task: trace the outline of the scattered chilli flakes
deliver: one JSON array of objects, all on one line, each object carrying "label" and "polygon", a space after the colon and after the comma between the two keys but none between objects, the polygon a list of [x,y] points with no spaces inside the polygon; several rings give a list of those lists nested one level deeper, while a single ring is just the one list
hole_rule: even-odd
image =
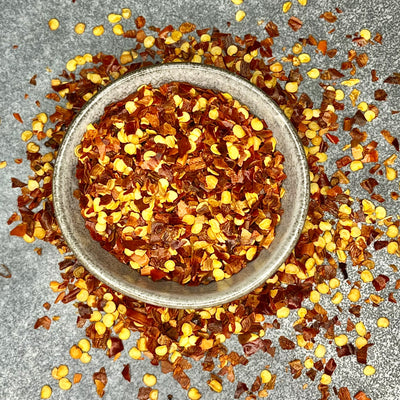
[{"label": "scattered chilli flakes", "polygon": [[[363,146],[368,134],[353,130],[353,125],[368,125],[361,109],[352,117],[345,117],[343,127],[345,134],[341,133],[337,113],[345,108],[336,98],[336,90],[327,87],[326,81],[322,81],[322,102],[316,106],[306,93],[288,92],[282,84],[293,78],[292,82],[301,83],[302,77],[297,69],[287,75],[283,69],[271,66],[276,60],[272,58],[273,35],[278,31],[270,24],[267,38],[261,40],[249,34],[242,37],[235,37],[215,29],[197,29],[196,35],[209,35],[210,41],[201,41],[195,34],[185,37],[171,26],[162,29],[154,28],[155,41],[154,48],[144,50],[141,45],[146,35],[143,29],[145,20],[141,18],[137,20],[138,31],[132,30],[129,37],[137,39],[135,61],[121,65],[116,56],[99,53],[93,57],[90,67],[82,67],[79,75],[66,72],[52,82],[55,102],[64,97],[72,107],[68,109],[60,103],[49,118],[54,127],[45,140],[46,152],[57,152],[68,126],[93,92],[124,74],[152,64],[156,55],[164,62],[184,61],[204,62],[239,74],[259,87],[283,109],[297,131],[306,151],[311,176],[311,198],[307,220],[299,240],[293,252],[273,277],[250,294],[223,306],[194,311],[159,308],[131,299],[114,292],[86,271],[68,251],[55,219],[51,193],[52,168],[55,160],[47,161],[33,142],[27,149],[27,156],[39,187],[31,192],[25,183],[12,178],[12,186],[22,190],[18,200],[18,211],[22,222],[11,232],[29,242],[39,239],[54,244],[66,257],[60,264],[62,282],[51,282],[51,287],[57,294],[56,302],[77,302],[79,313],[77,325],[83,327],[94,348],[107,349],[107,341],[118,334],[123,327],[141,333],[136,347],[156,365],[161,363],[162,371],[174,373],[184,387],[189,387],[190,382],[185,372],[187,359],[201,360],[204,370],[212,372],[219,360],[223,374],[230,375],[234,372],[221,366],[247,364],[247,356],[230,353],[222,342],[237,334],[246,354],[262,350],[273,356],[275,352],[272,342],[262,338],[266,329],[280,329],[280,322],[266,323],[265,316],[276,317],[277,311],[283,308],[300,309],[304,300],[310,297],[316,287],[329,288],[326,282],[334,282],[338,270],[350,286],[349,269],[374,271],[373,246],[383,249],[390,245],[388,240],[381,240],[384,227],[376,224],[378,209],[369,199],[353,199],[345,188],[349,183],[354,159],[347,154],[336,162],[337,171],[328,177],[324,167],[328,146],[336,143],[326,135],[336,131],[341,140],[355,141],[346,147],[357,153],[359,144],[362,148],[361,166],[369,162],[374,163],[369,170],[378,173],[376,141]],[[306,310],[294,327],[295,333],[303,336],[305,349],[312,350],[318,334],[324,334],[329,341],[335,339],[335,329],[340,323],[338,314],[331,318],[318,302]],[[104,313],[105,298],[114,300],[118,313],[113,326],[99,334],[90,318],[94,312]],[[313,382],[323,370],[328,376],[335,369],[334,361],[320,359],[305,373]],[[355,356],[361,363],[367,359],[367,349],[361,352],[351,343],[336,347],[337,357]],[[264,389],[259,375],[252,385],[248,398],[254,399],[258,396],[252,392],[273,388],[276,378],[275,374]],[[103,396],[107,378],[104,367],[93,376],[99,396]],[[357,53],[351,51],[343,70],[352,75],[356,74]],[[182,355],[173,361],[166,356],[158,356],[159,345],[178,352]],[[76,299],[84,282],[91,300],[89,305]],[[373,292],[365,302],[377,306],[385,299],[383,290],[380,296]],[[352,304],[347,311],[357,318],[361,317],[361,304]],[[326,400],[329,396],[328,385],[320,384],[321,399]],[[311,36],[301,41],[304,45],[317,46],[318,40]],[[290,20],[292,30],[300,29],[302,22],[293,16]],[[279,341],[281,346],[291,348],[296,344],[282,336]],[[366,46],[370,42],[361,37],[349,35],[360,46]],[[368,400],[368,396],[362,390],[354,395],[354,400]],[[400,84],[400,74],[393,74],[386,83]],[[351,288],[354,301],[358,298],[360,281]],[[339,388],[341,399],[348,400],[349,391],[345,388]],[[139,393],[146,400],[150,393],[149,388],[140,388]],[[247,389],[247,384],[239,384],[237,391],[239,396]],[[297,374],[300,366],[295,359],[293,371]],[[101,79],[89,80],[92,73],[98,74]],[[382,38],[378,33],[373,40],[380,43]],[[396,282],[395,289],[400,290],[400,279]],[[374,283],[382,286],[382,278]],[[13,216],[10,223],[19,222]],[[354,105],[358,96],[353,95]],[[370,341],[370,333],[364,337]]]},{"label": "scattered chilli flakes", "polygon": [[400,84],[400,73],[396,73],[396,72],[392,75],[388,77],[384,80],[384,83],[391,84]]},{"label": "scattered chilli flakes", "polygon": [[10,279],[12,276],[10,269],[4,264],[0,264],[0,266],[2,270],[0,270],[0,276],[7,279]]},{"label": "scattered chilli flakes", "polygon": [[23,121],[19,113],[13,113],[14,118],[18,121],[18,122],[23,123]]},{"label": "scattered chilli flakes", "polygon": [[42,316],[44,317],[37,318],[39,319],[35,322],[34,329],[38,329],[39,327],[43,327],[44,329],[49,330],[50,328],[51,323],[51,319],[47,316]]},{"label": "scattered chilli flakes", "polygon": [[293,16],[289,18],[288,23],[288,24],[292,30],[296,32],[302,27],[303,23],[300,19],[294,16]]},{"label": "scattered chilli flakes", "polygon": [[332,12],[327,12],[329,11],[325,12],[318,18],[321,18],[330,23],[334,23],[337,19],[337,15],[336,17]]},{"label": "scattered chilli flakes", "polygon": [[93,381],[96,386],[96,391],[98,395],[102,398],[103,397],[105,393],[104,389],[107,384],[108,381],[106,371],[104,367],[101,367],[99,371],[94,373],[93,376]]},{"label": "scattered chilli flakes", "polygon": [[131,381],[130,364],[125,364],[123,369],[121,373],[125,380],[129,381],[127,382],[131,382]]}]

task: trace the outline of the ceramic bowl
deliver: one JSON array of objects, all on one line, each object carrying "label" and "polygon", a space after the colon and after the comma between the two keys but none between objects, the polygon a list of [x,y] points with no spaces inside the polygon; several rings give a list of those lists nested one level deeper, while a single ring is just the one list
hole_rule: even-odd
[{"label": "ceramic bowl", "polygon": [[[294,247],[300,235],[307,214],[309,199],[309,172],[303,147],[294,128],[279,107],[264,93],[245,79],[221,69],[200,64],[184,63],[173,63],[144,68],[124,76],[104,88],[87,103],[71,124],[59,150],[54,171],[53,184],[53,198],[56,216],[63,235],[70,249],[86,269],[103,282],[115,290],[128,296],[150,304],[174,308],[196,309],[224,304],[245,295],[261,285],[280,267]],[[284,169],[287,177],[283,184],[286,191],[282,201],[284,212],[280,222],[276,229],[276,237],[269,248],[262,251],[258,258],[250,263],[241,271],[228,279],[199,286],[189,286],[163,280],[155,282],[131,269],[131,267],[120,262],[92,239],[81,214],[78,201],[72,194],[78,186],[75,174],[77,162],[74,150],[81,140],[89,123],[99,120],[103,113],[105,106],[125,98],[143,84],[152,84],[154,88],[170,81],[184,81],[193,85],[229,93],[241,103],[248,106],[251,113],[265,120],[277,139],[277,148],[285,157]]]}]

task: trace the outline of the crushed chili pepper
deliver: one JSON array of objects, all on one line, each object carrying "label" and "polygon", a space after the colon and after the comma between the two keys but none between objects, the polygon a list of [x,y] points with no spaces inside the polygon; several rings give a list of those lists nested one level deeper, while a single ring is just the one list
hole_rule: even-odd
[{"label": "crushed chili pepper", "polygon": [[244,268],[247,262],[255,259],[263,248],[268,248],[274,237],[275,228],[282,214],[281,199],[284,192],[280,187],[286,176],[283,171],[284,156],[274,149],[276,142],[265,122],[257,118],[228,94],[222,94],[177,82],[164,85],[157,90],[147,85],[118,103],[109,105],[98,123],[91,124],[75,152],[78,156],[77,176],[79,183],[82,214],[93,238],[120,260],[154,280],[169,279],[185,284],[196,285],[230,277]]},{"label": "crushed chili pepper", "polygon": [[[280,322],[266,323],[266,316],[275,317],[281,308],[298,309],[299,320],[295,324],[298,345],[311,351],[318,334],[324,331],[328,340],[335,339],[340,317],[329,318],[326,311],[319,303],[320,295],[333,293],[332,300],[341,312],[343,295],[338,289],[341,283],[336,276],[337,270],[343,271],[344,281],[352,287],[348,297],[353,303],[348,310],[354,318],[361,318],[360,281],[350,282],[349,275],[350,268],[373,271],[375,265],[371,247],[391,249],[392,254],[398,254],[398,235],[390,240],[380,240],[387,225],[376,225],[376,221],[385,223],[386,210],[369,199],[354,199],[342,187],[349,184],[351,176],[370,162],[369,170],[379,175],[377,142],[364,143],[368,136],[353,125],[364,127],[378,115],[378,107],[366,104],[344,117],[343,130],[351,134],[351,142],[343,148],[350,152],[336,163],[337,171],[328,176],[323,164],[327,159],[328,139],[331,145],[336,144],[331,133],[337,131],[337,137],[346,140],[337,121],[339,112],[344,109],[343,96],[329,81],[336,81],[341,75],[329,69],[321,73],[322,101],[318,107],[307,94],[297,94],[303,77],[298,70],[286,75],[281,63],[263,58],[272,57],[273,37],[278,35],[278,29],[269,23],[268,37],[260,41],[255,36],[233,37],[216,29],[197,29],[196,36],[185,37],[171,26],[154,29],[154,48],[140,48],[147,35],[142,28],[126,36],[139,41],[129,62],[122,64],[115,55],[87,55],[85,62],[94,63],[80,71],[80,75],[64,71],[61,77],[53,80],[52,86],[57,96],[48,95],[56,101],[66,98],[70,106],[58,105],[49,120],[54,126],[47,136],[35,135],[38,141],[46,138],[46,147],[55,153],[73,117],[97,90],[125,73],[153,63],[156,54],[165,62],[182,61],[203,62],[238,73],[262,89],[278,103],[296,128],[305,147],[310,170],[311,188],[311,201],[307,220],[296,248],[277,273],[262,286],[249,295],[223,306],[196,311],[165,309],[138,302],[116,293],[85,271],[73,256],[67,255],[61,264],[62,282],[51,282],[51,287],[58,294],[55,302],[78,302],[79,314],[77,326],[84,327],[93,347],[107,349],[107,341],[123,328],[141,333],[136,346],[129,353],[135,360],[147,355],[153,364],[160,364],[163,372],[174,372],[173,376],[183,387],[188,388],[190,381],[184,370],[190,367],[188,359],[201,360],[205,371],[214,371],[216,358],[227,367],[223,372],[233,380],[233,371],[229,367],[248,363],[247,356],[261,350],[273,356],[276,350],[270,339],[263,339],[266,329],[280,329]],[[33,141],[27,145],[27,157],[36,176],[26,184],[14,178],[12,185],[21,189],[18,206],[22,222],[11,232],[29,242],[39,239],[53,243],[64,255],[68,251],[56,223],[51,198],[51,179],[53,162],[40,153],[40,147]],[[306,375],[313,381],[324,370],[319,387],[323,400],[329,397],[330,374],[335,368],[335,361],[321,359],[311,365],[307,363]],[[336,347],[337,357],[354,356],[362,363],[366,362],[371,335],[367,332],[361,341]],[[352,76],[356,74],[356,66],[364,66],[366,57],[360,57],[353,49],[341,69]],[[248,398],[252,398],[275,385],[275,376],[263,387],[261,378],[257,377],[251,387]],[[245,355],[229,352],[222,342],[237,334]],[[369,30],[347,37],[363,48],[371,42]],[[107,378],[103,367],[94,379],[99,395],[103,395]],[[385,298],[372,293],[365,302],[378,306]],[[213,373],[209,382],[214,389],[222,389],[221,378]],[[319,42],[311,36],[301,40],[303,46],[316,46]],[[115,315],[104,310],[108,301],[115,302]],[[354,86],[359,80],[345,76],[344,86]],[[300,372],[300,363],[293,359],[291,366],[295,376]],[[360,92],[354,88],[350,95],[354,108]],[[398,84],[398,74],[393,73],[385,83]],[[293,30],[299,29],[302,24],[293,18],[289,21]],[[338,394],[345,400],[348,396],[348,388],[340,388]],[[353,396],[358,400],[369,398],[362,390]],[[239,397],[249,387],[245,383],[237,388]],[[308,297],[314,304],[307,309],[301,306]],[[142,387],[139,392],[148,397],[152,391]],[[282,336],[280,341],[285,348],[291,340]],[[379,277],[375,282],[378,288],[387,283]],[[376,34],[373,41],[381,43],[382,35]],[[284,61],[298,63],[294,57],[287,57]],[[290,81],[291,91],[281,84]],[[372,374],[373,367],[367,366],[366,374]],[[365,276],[366,282],[372,282],[375,277],[370,278]],[[100,321],[105,315],[108,326]],[[400,289],[400,279],[394,289]],[[389,142],[389,135],[382,133]],[[68,65],[77,68],[73,62]]]}]

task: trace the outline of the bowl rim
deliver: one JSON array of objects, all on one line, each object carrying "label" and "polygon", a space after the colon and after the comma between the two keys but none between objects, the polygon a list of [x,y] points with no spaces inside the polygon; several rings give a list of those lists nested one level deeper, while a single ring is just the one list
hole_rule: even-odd
[{"label": "bowl rim", "polygon": [[[156,64],[140,68],[134,71],[127,73],[109,84],[100,90],[86,103],[75,117],[68,128],[58,151],[54,167],[52,184],[53,202],[56,219],[64,239],[70,250],[87,270],[105,284],[120,293],[146,303],[164,307],[190,309],[206,308],[224,304],[237,299],[249,293],[265,283],[267,279],[273,275],[293,250],[301,234],[308,213],[310,186],[308,164],[303,146],[295,128],[280,108],[266,93],[246,79],[227,70],[213,66],[190,63],[172,63]],[[235,291],[226,290],[218,296],[212,296],[206,299],[202,299],[195,296],[182,299],[177,295],[171,297],[145,290],[138,290],[138,287],[117,280],[108,273],[94,264],[79,244],[67,224],[63,214],[69,210],[62,193],[59,181],[63,171],[63,159],[71,149],[68,148],[69,140],[81,123],[87,113],[102,97],[106,96],[118,86],[121,86],[135,78],[156,71],[164,71],[184,68],[195,69],[213,73],[235,81],[246,89],[263,98],[268,107],[272,109],[282,121],[282,125],[293,141],[299,156],[298,166],[301,171],[302,183],[300,187],[303,202],[293,226],[293,233],[287,242],[283,243],[283,250],[272,262],[273,268],[267,267],[265,272],[246,286],[239,288],[235,287]],[[214,285],[224,286],[231,278],[211,283],[207,285],[189,286],[191,288]],[[179,287],[186,286],[169,281],[163,281],[178,285]],[[107,104],[119,101],[111,99]],[[149,277],[140,277],[150,281]],[[118,263],[125,265],[119,261],[113,256]],[[159,284],[160,280],[154,283]]]}]

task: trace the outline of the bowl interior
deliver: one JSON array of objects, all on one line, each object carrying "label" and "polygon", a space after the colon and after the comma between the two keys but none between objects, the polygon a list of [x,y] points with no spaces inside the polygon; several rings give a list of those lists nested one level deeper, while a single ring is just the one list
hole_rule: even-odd
[{"label": "bowl interior", "polygon": [[[304,151],[296,132],[279,107],[258,88],[238,76],[218,68],[197,64],[174,63],[148,67],[126,75],[106,87],[89,101],[71,124],[58,153],[53,177],[53,199],[57,220],[67,243],[79,260],[89,271],[103,282],[119,292],[147,303],[166,307],[192,309],[220,305],[245,295],[259,286],[274,273],[285,260],[298,240],[307,214],[309,198],[309,174]],[[75,176],[77,161],[73,149],[79,144],[88,124],[99,119],[103,114],[105,106],[113,102],[121,100],[136,90],[142,84],[152,84],[155,88],[170,81],[183,81],[198,86],[229,93],[241,103],[248,106],[251,112],[266,121],[277,140],[277,147],[285,156],[284,169],[287,177],[283,185],[286,191],[282,204],[284,213],[276,230],[276,236],[269,249],[263,250],[258,258],[250,263],[240,272],[228,279],[199,286],[186,286],[170,281],[153,281],[147,277],[142,276],[128,266],[120,262],[91,238],[80,212],[79,204],[73,193],[77,186],[77,180]]]}]

